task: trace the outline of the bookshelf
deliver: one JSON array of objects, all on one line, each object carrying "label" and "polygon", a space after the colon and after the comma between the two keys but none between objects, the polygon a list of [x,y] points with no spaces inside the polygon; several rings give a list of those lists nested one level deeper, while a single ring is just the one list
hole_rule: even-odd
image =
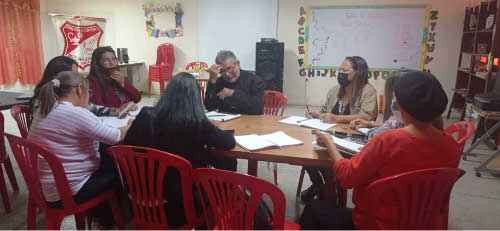
[{"label": "bookshelf", "polygon": [[476,4],[465,8],[465,16],[461,47],[457,69],[457,74],[455,87],[453,96],[447,116],[448,119],[452,110],[456,109],[461,111],[461,115],[460,120],[464,120],[467,103],[471,103],[474,95],[490,91],[496,78],[496,72],[499,70],[496,58],[500,57],[500,30],[495,30],[500,21],[500,17],[496,17],[500,7],[500,0],[484,0]]}]

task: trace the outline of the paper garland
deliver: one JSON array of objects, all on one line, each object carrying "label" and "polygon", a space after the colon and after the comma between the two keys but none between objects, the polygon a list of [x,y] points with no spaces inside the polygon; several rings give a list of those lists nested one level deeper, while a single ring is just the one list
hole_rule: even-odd
[{"label": "paper garland", "polygon": [[[308,69],[304,68],[305,40],[305,29],[304,25],[306,21],[305,14],[306,16],[306,11],[304,7],[300,7],[299,14],[299,19],[297,22],[299,26],[298,31],[298,42],[299,46],[297,48],[298,54],[299,76],[305,78],[324,77],[328,77],[333,78],[337,76],[337,71],[339,70],[331,69],[318,70],[316,69]],[[424,69],[424,71],[430,72],[430,69],[425,66],[434,60],[432,53],[434,52],[436,43],[436,34],[435,30],[436,28],[439,11],[433,9],[430,13],[430,30],[427,35],[426,54]],[[373,77],[376,81],[380,75],[382,79],[386,80],[389,76],[390,72],[386,71],[381,72],[379,71],[369,72],[369,78]]]},{"label": "paper garland", "polygon": [[[146,30],[149,36],[158,38],[159,37],[167,37],[171,38],[178,37],[183,37],[183,31],[182,20],[183,12],[182,8],[181,3],[176,3],[175,7],[165,4],[161,4],[149,3],[143,5],[144,15],[146,18]],[[158,15],[164,13],[175,13],[175,21],[176,27],[173,29],[160,29],[155,26],[154,16]]]}]

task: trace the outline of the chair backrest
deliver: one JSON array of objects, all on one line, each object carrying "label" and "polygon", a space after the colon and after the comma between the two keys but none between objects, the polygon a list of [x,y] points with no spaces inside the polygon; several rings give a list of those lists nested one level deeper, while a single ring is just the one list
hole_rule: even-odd
[{"label": "chair backrest", "polygon": [[380,213],[381,198],[385,195],[389,194],[394,196],[393,200],[398,201],[399,213],[399,226],[392,228],[399,229],[447,229],[449,200],[451,191],[455,182],[466,172],[457,168],[432,168],[412,171],[380,179],[373,182],[368,186],[365,194],[370,198],[363,198],[370,203],[367,214],[369,222],[371,225],[370,229],[380,229],[377,224],[376,218],[376,214]]},{"label": "chair backrest", "polygon": [[287,96],[282,93],[278,91],[269,90],[265,90],[264,93],[265,100],[264,107],[264,115],[282,116],[284,112],[288,102]]},{"label": "chair backrest", "polygon": [[30,106],[24,105],[17,105],[11,108],[11,114],[14,119],[15,119],[17,124],[20,131],[20,133],[23,138],[27,138],[28,133],[33,119],[33,117]]},{"label": "chair backrest", "polygon": [[174,49],[173,45],[169,43],[165,43],[158,46],[157,51],[157,59],[156,64],[169,64],[172,70],[175,64],[175,60]]},{"label": "chair backrest", "polygon": [[188,70],[196,70],[196,68],[197,66],[200,70],[208,68],[208,64],[204,62],[192,62],[188,64],[187,64],[185,69]]},{"label": "chair backrest", "polygon": [[165,208],[163,187],[168,168],[174,168],[179,171],[185,215],[187,221],[187,225],[181,229],[190,229],[194,227],[195,221],[195,212],[193,199],[192,176],[192,165],[185,159],[176,155],[154,149],[142,147],[120,145],[108,148],[108,150],[114,158],[122,184],[127,186],[131,198],[134,215],[134,229],[169,229]]},{"label": "chair backrest", "polygon": [[45,196],[44,196],[40,180],[40,173],[39,171],[40,161],[45,161],[48,165],[53,175],[56,185],[57,192],[58,192],[65,210],[70,210],[76,208],[77,206],[72,196],[73,195],[69,185],[65,171],[59,159],[51,152],[37,144],[26,139],[5,133],[10,145],[11,149],[20,169],[29,190],[30,199],[33,199],[38,206],[44,210],[48,209]]},{"label": "chair backrest", "polygon": [[7,158],[7,155],[5,143],[4,132],[4,118],[3,113],[0,112],[0,167],[2,162],[3,163]]},{"label": "chair backrest", "polygon": [[[273,229],[283,230],[284,226],[284,218],[286,206],[286,201],[284,193],[275,185],[263,179],[248,175],[224,170],[216,169],[201,168],[194,171],[194,179],[195,185],[202,201],[202,205],[207,216],[207,229],[221,229],[225,230],[229,229],[252,230],[254,223],[254,216],[259,202],[265,193],[270,198],[273,204]],[[208,204],[209,208],[205,208],[207,204],[205,200],[208,200]],[[246,196],[249,191],[251,196]]]},{"label": "chair backrest", "polygon": [[474,134],[475,130],[475,126],[473,121],[460,121],[454,123],[450,125],[445,129],[445,133],[452,135],[456,133],[457,134],[456,139],[461,148],[462,153],[467,140]]}]

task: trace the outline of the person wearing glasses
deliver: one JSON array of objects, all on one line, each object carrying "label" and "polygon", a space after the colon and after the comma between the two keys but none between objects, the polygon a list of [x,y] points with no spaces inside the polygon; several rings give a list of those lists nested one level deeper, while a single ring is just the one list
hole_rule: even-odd
[{"label": "person wearing glasses", "polygon": [[[90,72],[88,77],[90,89],[94,92],[93,93],[89,101],[97,105],[119,108],[131,101],[138,103],[141,99],[141,94],[133,85],[126,81],[123,74],[117,70],[118,64],[115,52],[111,47],[107,46],[108,47],[100,47],[95,49],[92,54]],[[136,110],[138,106],[134,105],[135,106],[129,110]]]},{"label": "person wearing glasses", "polygon": [[264,96],[263,92],[265,85],[262,79],[251,72],[240,69],[240,62],[232,51],[224,50],[220,50],[215,59],[216,64],[212,65],[209,70],[210,74],[210,78],[207,85],[206,94],[206,98],[204,103],[207,110],[211,111],[216,110],[223,112],[258,115],[263,114]]}]

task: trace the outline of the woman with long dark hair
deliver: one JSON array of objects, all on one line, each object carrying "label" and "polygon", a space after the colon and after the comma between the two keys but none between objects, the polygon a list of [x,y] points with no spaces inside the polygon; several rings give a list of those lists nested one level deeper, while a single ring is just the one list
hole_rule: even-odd
[{"label": "woman with long dark hair", "polygon": [[338,73],[337,78],[339,85],[332,87],[329,91],[325,102],[319,114],[318,113],[306,111],[306,116],[313,118],[321,118],[323,121],[331,123],[348,123],[353,120],[359,118],[367,120],[375,120],[377,113],[377,93],[374,87],[368,83],[369,75],[368,64],[362,57],[356,56],[346,57],[341,66]]},{"label": "woman with long dark hair", "polygon": [[[362,57],[356,56],[346,57],[341,66],[337,78],[339,84],[331,88],[328,93],[325,103],[322,108],[320,113],[312,112],[306,109],[306,116],[309,118],[320,118],[323,122],[332,123],[349,123],[353,120],[358,119],[375,120],[377,115],[377,93],[374,87],[368,83],[369,75],[368,63]],[[316,195],[320,195],[321,187],[326,181],[327,173],[325,169],[310,167],[305,167],[306,170],[311,180],[312,184],[310,187],[301,193],[301,199],[306,202],[312,200]]]},{"label": "woman with long dark hair", "polygon": [[[144,107],[133,122],[124,140],[124,144],[130,145],[151,147],[184,157],[192,164],[194,168],[210,165],[220,169],[236,171],[237,164],[236,159],[212,155],[209,149],[214,148],[221,150],[230,150],[234,148],[236,143],[232,131],[224,131],[219,129],[208,120],[202,103],[197,80],[189,73],[182,72],[173,77],[157,104],[153,107]],[[182,192],[180,183],[179,172],[169,168],[164,186],[164,197],[169,202],[166,206],[166,212],[169,219],[169,227],[179,227],[187,223],[184,216],[182,200]]]},{"label": "woman with long dark hair", "polygon": [[[65,56],[58,56],[51,59],[47,65],[45,69],[41,80],[36,86],[34,90],[34,94],[30,101],[31,109],[33,115],[35,111],[37,111],[39,106],[39,102],[40,90],[42,86],[54,79],[56,75],[63,71],[71,71],[78,72],[78,65],[76,61],[69,57]],[[101,105],[97,105],[89,102],[88,109],[97,116],[118,116],[119,112],[124,108],[120,108],[106,107]]]},{"label": "woman with long dark hair", "polygon": [[93,92],[90,102],[99,105],[111,107],[118,107],[118,108],[131,101],[138,103],[141,99],[141,94],[133,85],[126,81],[123,74],[117,70],[118,64],[115,52],[111,47],[98,47],[93,52],[91,60],[90,74],[88,76],[90,88]]}]

